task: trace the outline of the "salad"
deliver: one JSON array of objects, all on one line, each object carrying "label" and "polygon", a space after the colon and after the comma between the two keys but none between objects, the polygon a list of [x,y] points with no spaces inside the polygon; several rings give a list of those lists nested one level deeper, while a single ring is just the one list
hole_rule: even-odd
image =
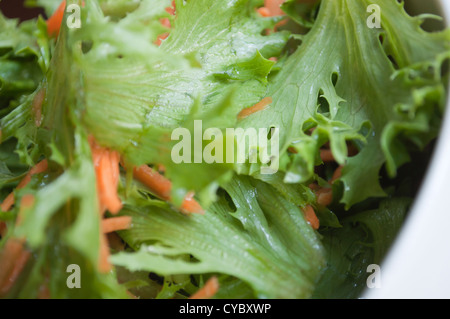
[{"label": "salad", "polygon": [[190,299],[215,298],[357,298],[368,285],[369,270],[379,265],[404,221],[418,189],[439,130],[445,105],[450,51],[450,30],[427,32],[422,23],[439,17],[428,14],[412,16],[405,9],[409,1],[381,0],[28,0],[26,5],[44,8],[46,15],[22,22],[0,15],[0,298],[109,298]]}]

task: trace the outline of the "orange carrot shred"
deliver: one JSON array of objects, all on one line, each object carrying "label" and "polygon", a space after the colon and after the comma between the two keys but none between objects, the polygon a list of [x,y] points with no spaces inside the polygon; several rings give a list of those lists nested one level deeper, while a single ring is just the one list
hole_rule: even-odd
[{"label": "orange carrot shred", "polygon": [[116,217],[105,219],[102,220],[102,230],[105,234],[121,230],[129,229],[131,227],[132,219],[130,216],[119,216],[121,217]]},{"label": "orange carrot shred", "polygon": [[[6,243],[0,255],[0,296],[5,295],[11,289],[31,256],[31,253],[24,248],[25,239],[10,238]],[[25,187],[31,180],[31,176],[37,174],[44,172],[48,168],[47,160],[43,160],[30,169],[30,170],[22,180],[17,187],[19,189]],[[10,193],[0,206],[3,211],[9,210],[15,202],[14,193]],[[21,206],[21,210],[33,205],[35,198],[32,194],[27,194],[22,197]],[[20,211],[16,221],[17,226],[21,223],[22,218],[22,214]],[[3,229],[1,235],[3,235]]]},{"label": "orange carrot shred", "polygon": [[20,210],[18,215],[16,219],[16,225],[20,225],[22,222],[24,217],[23,214],[23,210],[30,207],[34,204],[35,200],[35,199],[34,195],[30,194],[27,194],[22,197],[20,205]]},{"label": "orange carrot shred", "polygon": [[[109,261],[110,252],[109,250],[108,241],[106,235],[107,234],[104,234],[102,229],[101,228],[100,237],[100,244],[99,261],[98,268],[101,273],[107,273],[112,270],[112,266]],[[102,228],[102,226],[99,227]]]},{"label": "orange carrot shred", "polygon": [[316,191],[317,203],[320,205],[327,206],[331,204],[333,199],[333,193],[331,188],[322,188]]},{"label": "orange carrot shred", "polygon": [[21,208],[27,208],[31,207],[34,203],[35,199],[34,195],[31,194],[27,194],[23,196],[21,202]]},{"label": "orange carrot shred", "polygon": [[303,209],[303,213],[304,211],[306,221],[311,225],[311,227],[315,230],[319,229],[320,224],[319,219],[318,219],[312,206],[308,205]]},{"label": "orange carrot shred", "polygon": [[205,212],[198,202],[194,200],[194,194],[195,193],[191,192],[186,195],[181,207],[181,211],[185,214],[195,213],[196,214],[204,214]]},{"label": "orange carrot shred", "polygon": [[176,13],[176,5],[174,0],[173,0],[171,5],[172,6],[165,9],[166,11],[167,12],[172,15],[175,15]]},{"label": "orange carrot shred", "polygon": [[4,293],[10,290],[26,265],[31,255],[32,254],[28,251],[24,249],[20,254],[16,260],[15,258],[14,265],[14,266],[9,275],[7,282],[5,286],[3,286],[3,293]]},{"label": "orange carrot shred", "polygon": [[14,197],[14,193],[10,193],[4,200],[0,206],[1,210],[3,211],[7,211],[13,206],[15,201]]},{"label": "orange carrot shred", "polygon": [[[159,197],[165,200],[171,200],[171,196],[172,185],[171,181],[162,175],[145,164],[137,168],[134,168],[134,177],[142,183],[152,191]],[[204,210],[203,210],[198,202],[193,198],[194,194],[195,193],[191,192],[186,195],[184,200],[180,209],[182,213],[187,214],[193,213],[200,214],[204,214]]]},{"label": "orange carrot shred", "polygon": [[169,35],[169,33],[164,33],[160,35],[155,42],[156,45],[159,46],[163,43],[161,42],[166,39]]},{"label": "orange carrot shred", "polygon": [[[264,7],[262,7],[257,10],[261,16],[266,17],[270,17],[281,16],[285,15],[285,14],[281,8],[282,3],[283,4],[284,0],[265,0],[264,3]],[[279,22],[274,26],[273,30],[271,29],[266,29],[265,31],[267,36],[277,31],[278,28],[284,25],[288,22],[288,19],[283,19],[283,20]]]},{"label": "orange carrot shred", "polygon": [[[101,215],[108,209],[112,214],[116,214],[122,209],[122,203],[118,195],[117,191],[120,175],[119,165],[120,161],[120,157],[119,153],[102,147],[97,144],[94,138],[90,135],[89,139],[97,181],[97,189]],[[99,253],[98,268],[101,273],[106,273],[113,269],[108,259],[110,254],[108,240],[105,232],[112,232],[114,228],[121,229],[125,226],[123,219],[119,217],[116,217],[120,219],[112,218],[108,221],[104,220],[100,223],[100,248]]]},{"label": "orange carrot shred", "polygon": [[106,210],[110,211],[113,214],[117,214],[121,209],[123,205],[117,192],[120,176],[120,172],[119,167],[120,157],[119,153],[99,146],[91,136],[89,140],[92,152],[93,161],[95,169],[97,184],[97,189],[101,214],[103,215]]},{"label": "orange carrot shred", "polygon": [[165,200],[169,200],[172,186],[171,182],[165,177],[160,174],[148,166],[147,165],[143,165],[138,168],[134,168],[134,175],[137,180],[141,182],[151,190],[155,192],[158,196]]},{"label": "orange carrot shred", "polygon": [[[10,238],[6,243],[3,250],[0,254],[0,296],[5,295],[12,287],[16,281],[29,259],[31,255],[29,251],[25,249],[25,238]],[[22,210],[31,206],[35,200],[35,196],[28,194],[22,197],[19,215],[16,220],[16,225],[20,225],[22,218]],[[47,166],[42,164],[34,169],[30,170],[30,173],[40,172],[43,168],[39,166]]]},{"label": "orange carrot shred", "polygon": [[284,0],[266,0],[264,1],[264,5],[270,12],[271,16],[277,16],[286,14],[282,11],[282,10],[280,6],[284,3]]},{"label": "orange carrot shred", "polygon": [[23,268],[24,268],[31,254],[24,247],[24,240],[12,238],[6,242],[4,247],[0,254],[0,296],[4,296],[11,289]]},{"label": "orange carrot shred", "polygon": [[259,111],[263,110],[269,105],[273,102],[271,97],[266,97],[259,102],[254,105],[254,106],[247,108],[243,109],[238,115],[238,119],[242,119],[247,117],[252,114]]},{"label": "orange carrot shred", "polygon": [[161,20],[160,18],[160,23],[164,26],[168,28],[171,28],[171,24],[169,19],[167,18],[162,18]]},{"label": "orange carrot shred", "polygon": [[42,122],[42,105],[45,98],[46,90],[45,88],[42,88],[35,96],[32,103],[32,112],[34,116],[35,125],[39,128]]},{"label": "orange carrot shred", "polygon": [[264,17],[270,17],[271,15],[271,14],[270,10],[266,7],[262,7],[257,10],[260,15]]},{"label": "orange carrot shred", "polygon": [[[41,173],[46,171],[48,167],[48,163],[46,159],[43,160],[32,167],[27,175],[31,176],[37,174]],[[22,187],[27,186],[24,183]],[[21,184],[20,183],[18,187],[20,187]]]},{"label": "orange carrot shred", "polygon": [[64,15],[66,6],[66,2],[67,1],[63,0],[60,5],[54,13],[47,21],[47,31],[50,36],[55,36],[56,38],[59,34]]},{"label": "orange carrot shred", "polygon": [[334,162],[335,160],[331,150],[329,149],[321,149],[320,152],[320,156],[323,162]]},{"label": "orange carrot shred", "polygon": [[219,289],[219,283],[218,278],[214,276],[209,279],[201,289],[200,289],[194,294],[189,298],[191,299],[209,299],[213,297],[217,292]]},{"label": "orange carrot shred", "polygon": [[[32,175],[38,174],[43,172],[47,170],[48,166],[48,162],[45,159],[33,166],[30,170],[21,181],[18,185],[17,188],[18,189],[24,188],[31,180]],[[1,210],[3,211],[7,211],[13,206],[15,202],[14,193],[12,192],[6,197],[0,206]]]}]

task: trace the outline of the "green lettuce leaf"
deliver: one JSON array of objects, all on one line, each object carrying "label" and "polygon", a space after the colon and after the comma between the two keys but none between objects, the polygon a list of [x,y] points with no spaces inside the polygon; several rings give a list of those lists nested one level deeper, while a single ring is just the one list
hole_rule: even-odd
[{"label": "green lettuce leaf", "polygon": [[[180,126],[190,128],[193,137],[193,120],[203,120],[203,129],[210,127],[226,128],[235,126],[236,116],[242,108],[255,104],[264,95],[268,81],[267,77],[274,63],[266,58],[280,54],[287,39],[287,33],[279,33],[265,36],[260,33],[275,22],[258,19],[251,1],[231,1],[226,5],[221,1],[207,1],[177,2],[177,15],[169,36],[159,48],[153,43],[162,30],[153,25],[160,25],[159,19],[168,17],[165,9],[171,1],[142,0],[138,8],[119,21],[113,21],[105,17],[98,2],[92,0],[83,11],[83,28],[76,30],[67,30],[67,55],[73,57],[71,76],[66,78],[74,89],[82,90],[83,94],[73,93],[83,115],[83,122],[99,143],[119,151],[130,165],[141,165],[147,163],[163,164],[174,186],[174,197],[180,199],[190,190],[196,191],[206,204],[212,200],[212,193],[222,179],[231,176],[232,166],[228,164],[175,164],[171,157],[171,150],[175,143],[170,139],[173,129]],[[56,103],[49,107],[44,107],[44,117],[58,112]],[[215,114],[227,109],[219,121]],[[193,19],[194,13],[200,17]],[[78,49],[81,40],[82,50]]]},{"label": "green lettuce leaf", "polygon": [[19,25],[18,20],[6,18],[0,13],[0,43],[0,116],[2,117],[18,105],[22,96],[32,93],[37,87],[43,76],[39,63],[39,59],[41,55],[34,36],[34,29],[37,24],[33,21],[24,22]]},{"label": "green lettuce leaf", "polygon": [[[124,252],[113,255],[111,259],[114,264],[125,267],[132,271],[142,270],[155,272],[161,275],[217,273],[226,274],[239,278],[250,286],[259,298],[306,298],[311,295],[324,261],[323,250],[317,235],[306,221],[300,208],[280,197],[277,191],[267,184],[247,177],[236,177],[223,188],[227,191],[220,197],[218,202],[212,205],[205,215],[198,215],[187,217],[159,205],[147,203],[139,207],[132,205],[125,207],[122,213],[133,217],[133,228],[120,233],[126,242],[138,251],[133,253]],[[194,257],[186,260],[185,255]]]},{"label": "green lettuce leaf", "polygon": [[[286,172],[285,182],[307,182],[313,175],[314,166],[320,163],[317,155],[320,147],[328,140],[336,162],[345,166],[341,180],[345,190],[342,201],[348,207],[369,197],[376,197],[386,195],[378,182],[380,170],[385,163],[389,174],[394,177],[397,167],[409,160],[407,142],[421,149],[437,134],[438,113],[444,102],[445,92],[440,73],[442,63],[449,56],[450,31],[427,33],[420,28],[421,19],[408,16],[400,2],[386,0],[370,1],[337,1],[323,0],[316,21],[295,53],[288,58],[269,86],[267,96],[272,97],[273,102],[270,107],[243,120],[238,124],[243,127],[279,127],[280,131],[281,166]],[[368,4],[377,4],[381,9],[381,28],[368,28]],[[347,158],[347,141],[354,141],[360,150],[359,155]],[[288,157],[285,151],[290,147],[296,148],[297,154]],[[252,173],[247,166],[237,168],[242,173]]]}]

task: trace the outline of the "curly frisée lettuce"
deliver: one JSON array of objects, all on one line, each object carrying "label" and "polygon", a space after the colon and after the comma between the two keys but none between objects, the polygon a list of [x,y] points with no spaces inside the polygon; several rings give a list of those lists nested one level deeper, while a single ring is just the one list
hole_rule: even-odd
[{"label": "curly fris\u00e9e lettuce", "polygon": [[[449,30],[439,33],[430,34],[420,29],[421,17],[410,18],[404,10],[402,3],[387,0],[383,1],[323,1],[314,25],[307,35],[303,37],[303,42],[295,53],[289,57],[268,88],[267,95],[272,97],[273,103],[269,109],[246,119],[240,124],[247,127],[273,126],[285,128],[280,132],[281,144],[285,151],[288,147],[296,148],[295,156],[284,152],[285,159],[280,161],[285,164],[286,182],[305,182],[313,176],[319,148],[328,140],[336,162],[345,166],[341,180],[344,184],[345,190],[342,200],[348,207],[372,196],[383,196],[384,192],[378,182],[381,166],[385,163],[390,176],[395,176],[396,168],[408,160],[408,150],[405,144],[411,143],[422,149],[436,134],[436,113],[445,98],[444,85],[441,80],[441,65],[448,56]],[[381,28],[368,28],[367,23],[367,7],[376,2],[381,9]],[[347,141],[353,141],[361,151],[357,156],[348,159]],[[311,128],[315,128],[313,133],[308,134]]]},{"label": "curly fris\u00e9e lettuce", "polygon": [[[0,197],[0,298],[357,298],[366,285],[366,266],[381,262],[409,210],[416,191],[403,185],[421,182],[401,172],[406,163],[417,166],[417,157],[437,136],[446,99],[447,61],[450,56],[450,30],[429,33],[420,28],[426,16],[410,17],[401,1],[387,0],[264,1],[260,0],[93,0],[87,1],[29,0],[28,5],[44,7],[48,20],[42,17],[21,23],[0,16]],[[268,150],[263,147],[245,150],[244,163],[177,162],[172,159],[174,129],[182,128],[195,137],[196,123],[201,120],[203,132],[210,128],[221,132],[218,145],[226,145],[227,129],[278,129],[280,150],[270,161],[279,163],[279,170],[272,175],[262,174],[263,161],[251,162],[250,157]],[[80,28],[72,28],[67,24],[55,25],[54,13],[61,14],[68,4],[78,6]],[[379,27],[368,26],[370,5],[379,7]],[[81,277],[68,284],[71,264],[83,269]],[[190,145],[193,159],[210,146],[205,142],[198,147]],[[62,20],[73,18],[69,9]],[[233,146],[246,142],[233,139]],[[80,285],[81,289],[70,289],[69,285]]]},{"label": "curly fris\u00e9e lettuce", "polygon": [[[224,193],[220,198],[203,216],[197,215],[188,218],[161,206],[149,203],[143,203],[144,207],[125,207],[123,213],[131,215],[133,219],[133,229],[122,231],[121,235],[127,243],[139,252],[122,252],[111,257],[114,264],[133,270],[144,270],[165,276],[187,274],[221,273],[240,278],[253,288],[257,297],[266,298],[276,298],[309,297],[314,289],[314,283],[324,262],[323,249],[317,235],[304,219],[300,208],[279,196],[278,192],[269,185],[246,177],[237,177],[224,187]],[[294,242],[298,244],[288,245]]]}]

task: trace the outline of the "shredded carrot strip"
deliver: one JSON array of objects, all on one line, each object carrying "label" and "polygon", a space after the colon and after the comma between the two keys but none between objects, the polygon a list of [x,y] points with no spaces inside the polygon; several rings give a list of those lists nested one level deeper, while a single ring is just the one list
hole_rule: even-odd
[{"label": "shredded carrot strip", "polygon": [[114,214],[118,213],[122,207],[121,201],[117,193],[118,179],[118,175],[115,171],[118,169],[119,161],[113,162],[114,156],[109,156],[111,155],[109,151],[106,151],[101,154],[104,155],[101,157],[98,169],[98,178],[99,192],[100,200],[104,207]]},{"label": "shredded carrot strip", "polygon": [[27,263],[31,255],[32,254],[28,251],[24,250],[15,260],[15,264],[9,275],[7,279],[7,282],[4,283],[0,289],[0,294],[6,294],[12,287],[16,281],[23,269]]},{"label": "shredded carrot strip", "polygon": [[[285,0],[265,0],[264,5],[264,7],[262,7],[257,10],[260,15],[264,17],[268,17],[281,16],[286,14],[282,11],[281,6],[284,1]],[[284,25],[288,22],[288,19],[283,19],[283,20],[279,22],[274,26],[273,30],[269,29],[266,29],[266,35],[270,35],[272,33],[277,31],[279,27],[283,26]]]},{"label": "shredded carrot strip", "polygon": [[24,247],[24,240],[20,239],[11,239],[6,242],[4,247],[0,255],[0,296],[4,296],[11,289],[21,272],[25,266],[31,254]]},{"label": "shredded carrot strip", "polygon": [[110,262],[109,261],[110,251],[108,241],[108,239],[104,231],[103,227],[103,223],[104,222],[100,223],[100,248],[99,253],[98,270],[102,273],[107,273],[112,270],[112,266]]},{"label": "shredded carrot strip", "polygon": [[20,205],[20,210],[16,220],[16,225],[20,225],[22,223],[23,217],[23,210],[30,207],[34,204],[35,199],[34,195],[28,194],[27,194],[23,196]]},{"label": "shredded carrot strip", "polygon": [[168,28],[171,28],[171,24],[169,19],[167,18],[162,18],[161,20],[160,18],[160,23],[164,26]]},{"label": "shredded carrot strip", "polygon": [[242,119],[247,117],[252,114],[259,111],[263,110],[269,105],[273,102],[271,97],[266,97],[259,102],[254,105],[254,106],[247,108],[243,109],[238,115],[238,119]]},{"label": "shredded carrot strip", "polygon": [[9,291],[14,284],[17,280],[17,279],[26,265],[31,255],[31,253],[23,248],[23,250],[15,261],[13,269],[12,269],[8,278],[7,284],[3,287],[3,293]]},{"label": "shredded carrot strip", "polygon": [[262,7],[257,10],[260,15],[264,17],[270,17],[271,15],[271,11],[266,7]]},{"label": "shredded carrot strip", "polygon": [[216,294],[219,289],[219,282],[216,276],[212,277],[207,281],[203,287],[190,297],[190,299],[207,299],[211,298]]},{"label": "shredded carrot strip", "polygon": [[131,227],[132,219],[130,216],[119,216],[121,217],[116,217],[105,219],[102,220],[102,229],[105,234],[121,230],[129,229]]},{"label": "shredded carrot strip", "polygon": [[[25,238],[12,238],[7,241],[3,250],[0,254],[0,296],[4,295],[9,291],[16,281],[29,259],[31,255],[29,251],[25,249]],[[27,194],[22,197],[20,211],[16,221],[16,225],[20,225],[22,218],[22,210],[33,205],[35,198],[32,194]],[[42,166],[47,166],[42,164],[36,168],[36,166],[29,172],[32,173],[40,172],[42,170]]]},{"label": "shredded carrot strip", "polygon": [[63,0],[60,5],[54,13],[47,21],[47,31],[50,36],[58,36],[64,15],[65,10],[66,6],[66,2],[67,1]]},{"label": "shredded carrot strip", "polygon": [[169,33],[165,33],[161,35],[160,35],[155,42],[156,45],[160,46],[162,43],[162,41],[166,39],[169,35]]},{"label": "shredded carrot strip", "polygon": [[117,186],[118,186],[120,175],[120,170],[119,166],[120,160],[120,155],[118,152],[114,151],[110,151],[109,153],[111,168],[112,173],[112,177]]},{"label": "shredded carrot strip", "polygon": [[319,229],[320,224],[318,219],[312,206],[308,205],[303,209],[303,213],[304,211],[306,221],[310,224],[313,229],[315,230]]},{"label": "shredded carrot strip", "polygon": [[321,149],[320,152],[320,156],[323,162],[334,162],[335,160],[331,150],[329,149]]},{"label": "shredded carrot strip", "polygon": [[186,214],[192,213],[199,214],[204,214],[205,212],[198,202],[194,200],[193,195],[194,197],[194,192],[189,192],[191,193],[188,193],[183,202],[181,207],[181,211]]},{"label": "shredded carrot strip", "polygon": [[39,128],[42,122],[42,106],[46,93],[46,89],[42,88],[36,95],[33,100],[32,105],[32,113],[34,114],[34,118],[35,124]]},{"label": "shredded carrot strip", "polygon": [[[48,166],[48,164],[47,160],[42,160],[42,161],[38,163],[33,167],[30,170],[21,181],[18,185],[17,188],[18,189],[24,188],[31,180],[31,178],[33,175],[41,173],[47,170]],[[0,207],[3,211],[7,211],[14,205],[15,201],[14,197],[14,193],[12,191],[5,199],[0,206]]]},{"label": "shredded carrot strip", "polygon": [[172,15],[175,15],[176,13],[176,6],[175,1],[172,1],[172,3],[171,7],[169,7],[165,9],[166,11],[167,12]]},{"label": "shredded carrot strip", "polygon": [[284,0],[265,0],[264,2],[264,6],[270,11],[271,15],[271,16],[275,16],[284,15],[285,14],[280,7],[284,2]]},{"label": "shredded carrot strip", "polygon": [[[94,137],[90,136],[89,139],[95,170],[97,183],[97,189],[101,215],[107,210],[116,215],[122,209],[122,203],[117,192],[120,175],[119,162],[120,164],[120,157],[119,153],[100,146],[96,142]],[[120,217],[107,219],[100,222],[100,246],[98,266],[99,271],[103,273],[108,272],[113,268],[108,259],[110,254],[108,240],[106,234],[114,230],[114,228],[121,229],[126,226],[125,220]]]},{"label": "shredded carrot strip", "polygon": [[[133,172],[135,178],[146,186],[151,190],[159,197],[165,200],[171,201],[170,193],[171,195],[172,184],[169,179],[163,176],[159,173],[146,165],[143,165],[137,168],[134,168]],[[184,200],[180,209],[182,213],[187,214],[194,213],[199,214],[203,214],[204,212],[200,205],[193,197],[195,193],[190,192],[186,196]]]},{"label": "shredded carrot strip", "polygon": [[2,211],[7,211],[13,206],[15,201],[14,197],[14,193],[10,193],[4,200],[0,206]]},{"label": "shredded carrot strip", "polygon": [[317,203],[324,206],[327,206],[331,204],[333,199],[333,193],[331,188],[322,188],[316,191]]},{"label": "shredded carrot strip", "polygon": [[103,214],[107,210],[116,215],[122,209],[122,203],[117,192],[120,174],[119,168],[120,156],[117,152],[99,146],[91,136],[90,141],[97,182],[97,188],[101,213]]},{"label": "shredded carrot strip", "polygon": [[31,168],[29,172],[21,182],[19,183],[18,188],[22,188],[26,186],[31,180],[31,176],[37,174],[39,174],[46,171],[48,167],[48,160],[47,162],[46,158]]},{"label": "shredded carrot strip", "polygon": [[34,195],[30,194],[27,194],[23,196],[21,200],[21,209],[23,209],[31,207],[34,203],[35,199]]},{"label": "shredded carrot strip", "polygon": [[110,252],[107,238],[102,229],[101,228],[100,240],[100,244],[99,261],[98,268],[101,273],[107,273],[112,270],[112,266],[109,261]]},{"label": "shredded carrot strip", "polygon": [[[157,37],[157,39],[154,43],[158,46],[159,46],[163,43],[161,42],[166,39],[169,35],[169,33],[163,33]],[[176,6],[175,1],[172,1],[172,6],[165,9],[169,14],[174,15],[176,14]],[[163,26],[167,28],[171,28],[171,24],[169,19],[167,18],[163,18],[159,20],[161,21],[160,22]]]},{"label": "shredded carrot strip", "polygon": [[169,200],[172,186],[171,182],[165,177],[160,174],[148,166],[147,165],[143,165],[138,168],[134,168],[134,175],[137,180],[141,182],[154,192],[160,197],[165,200]]}]

